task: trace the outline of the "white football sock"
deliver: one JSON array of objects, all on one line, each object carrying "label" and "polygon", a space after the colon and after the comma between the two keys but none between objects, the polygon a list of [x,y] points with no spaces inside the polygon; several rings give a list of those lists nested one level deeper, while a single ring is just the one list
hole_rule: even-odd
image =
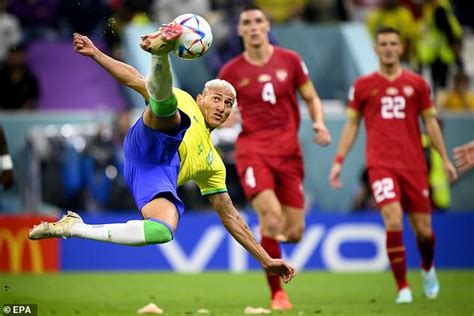
[{"label": "white football sock", "polygon": [[172,75],[170,63],[168,53],[163,55],[151,55],[151,65],[150,70],[146,78],[146,87],[149,94],[152,98],[158,101],[163,100],[170,98],[173,94],[172,89]]},{"label": "white football sock", "polygon": [[137,246],[146,245],[145,237],[144,220],[131,220],[125,223],[91,225],[83,223],[77,223],[71,228],[72,237],[78,237],[82,238],[109,242],[126,245],[132,245]]}]

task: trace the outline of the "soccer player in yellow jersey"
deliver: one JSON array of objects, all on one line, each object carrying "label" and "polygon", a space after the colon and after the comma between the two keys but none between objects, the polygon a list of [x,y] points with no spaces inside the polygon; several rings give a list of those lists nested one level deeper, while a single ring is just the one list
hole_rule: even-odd
[{"label": "soccer player in yellow jersey", "polygon": [[85,224],[77,213],[70,212],[59,221],[54,223],[43,223],[32,228],[29,235],[30,240],[57,237],[77,237],[134,246],[165,243],[172,240],[180,218],[183,214],[184,206],[177,194],[176,187],[192,179],[199,187],[202,194],[207,196],[220,217],[223,224],[236,240],[252,254],[267,272],[280,275],[287,283],[294,276],[295,270],[282,260],[271,258],[255,240],[250,230],[233,205],[225,184],[225,166],[211,142],[210,132],[225,122],[229,115],[236,98],[236,92],[232,85],[226,81],[217,79],[207,82],[202,92],[195,100],[186,92],[172,87],[172,78],[168,54],[176,38],[182,33],[178,25],[166,25],[155,33],[142,37],[140,45],[143,49],[151,53],[152,58],[151,69],[146,79],[135,69],[104,54],[87,37],[74,33],[74,48],[79,54],[90,57],[120,82],[142,94],[148,105],[140,118],[130,129],[124,143],[125,162],[124,173],[130,190],[145,220],[133,220],[123,223],[96,225]]}]

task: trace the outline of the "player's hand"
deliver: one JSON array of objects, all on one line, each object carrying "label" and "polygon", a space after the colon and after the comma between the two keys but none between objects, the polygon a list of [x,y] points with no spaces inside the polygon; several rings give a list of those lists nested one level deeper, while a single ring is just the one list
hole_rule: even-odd
[{"label": "player's hand", "polygon": [[456,170],[451,161],[447,160],[443,163],[443,165],[446,175],[448,175],[449,180],[451,183],[456,181],[458,177],[457,174]]},{"label": "player's hand", "polygon": [[329,145],[331,141],[331,136],[328,130],[324,124],[322,123],[315,122],[312,127],[316,134],[314,138],[314,142],[318,144],[318,145],[325,146]]},{"label": "player's hand", "polygon": [[271,260],[268,265],[264,266],[263,268],[266,273],[279,275],[282,279],[284,283],[287,283],[291,281],[295,275],[295,269],[289,265],[284,261],[281,259],[271,259]]},{"label": "player's hand", "polygon": [[340,180],[340,175],[342,170],[342,166],[340,163],[334,162],[336,163],[333,163],[329,176],[329,180],[330,186],[334,189],[339,189],[343,187],[343,183]]},{"label": "player's hand", "polygon": [[167,53],[173,49],[179,36],[183,33],[183,29],[179,24],[170,23],[172,24],[167,24],[160,27],[158,31],[150,34],[141,36],[140,45],[141,48],[146,51],[153,54],[163,54]]},{"label": "player's hand", "polygon": [[474,141],[472,141],[464,145],[453,148],[454,162],[459,171],[463,173],[474,167]]},{"label": "player's hand", "polygon": [[0,174],[0,182],[5,190],[7,190],[12,187],[14,183],[12,170],[3,170]]},{"label": "player's hand", "polygon": [[82,35],[78,33],[74,33],[73,36],[73,41],[74,51],[84,56],[91,56],[95,53],[97,49],[96,47],[90,39],[86,36]]}]

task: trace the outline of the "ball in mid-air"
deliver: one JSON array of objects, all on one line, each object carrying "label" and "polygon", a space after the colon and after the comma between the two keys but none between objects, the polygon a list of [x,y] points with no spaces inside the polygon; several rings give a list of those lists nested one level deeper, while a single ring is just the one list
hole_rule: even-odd
[{"label": "ball in mid-air", "polygon": [[174,19],[172,22],[182,26],[183,30],[177,41],[177,44],[174,51],[180,58],[187,59],[194,59],[200,57],[207,52],[212,43],[213,37],[211,28],[207,21],[201,16],[194,14],[183,14]]}]

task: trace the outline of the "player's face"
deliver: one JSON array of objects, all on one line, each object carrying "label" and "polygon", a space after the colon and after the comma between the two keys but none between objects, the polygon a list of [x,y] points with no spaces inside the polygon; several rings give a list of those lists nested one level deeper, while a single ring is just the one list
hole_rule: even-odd
[{"label": "player's face", "polygon": [[259,46],[263,44],[268,41],[268,34],[270,30],[270,24],[268,20],[264,14],[261,10],[248,10],[241,13],[239,21],[238,30],[238,34],[243,38],[244,44],[254,46]]},{"label": "player's face", "polygon": [[200,108],[206,122],[207,126],[213,129],[218,127],[224,123],[230,115],[235,99],[231,92],[224,88],[218,87],[214,87],[209,89],[205,92],[197,96],[197,102]]},{"label": "player's face", "polygon": [[379,58],[381,64],[388,66],[393,65],[399,63],[400,57],[403,53],[403,49],[401,44],[399,35],[395,33],[379,33],[376,39],[375,47],[375,51]]}]

